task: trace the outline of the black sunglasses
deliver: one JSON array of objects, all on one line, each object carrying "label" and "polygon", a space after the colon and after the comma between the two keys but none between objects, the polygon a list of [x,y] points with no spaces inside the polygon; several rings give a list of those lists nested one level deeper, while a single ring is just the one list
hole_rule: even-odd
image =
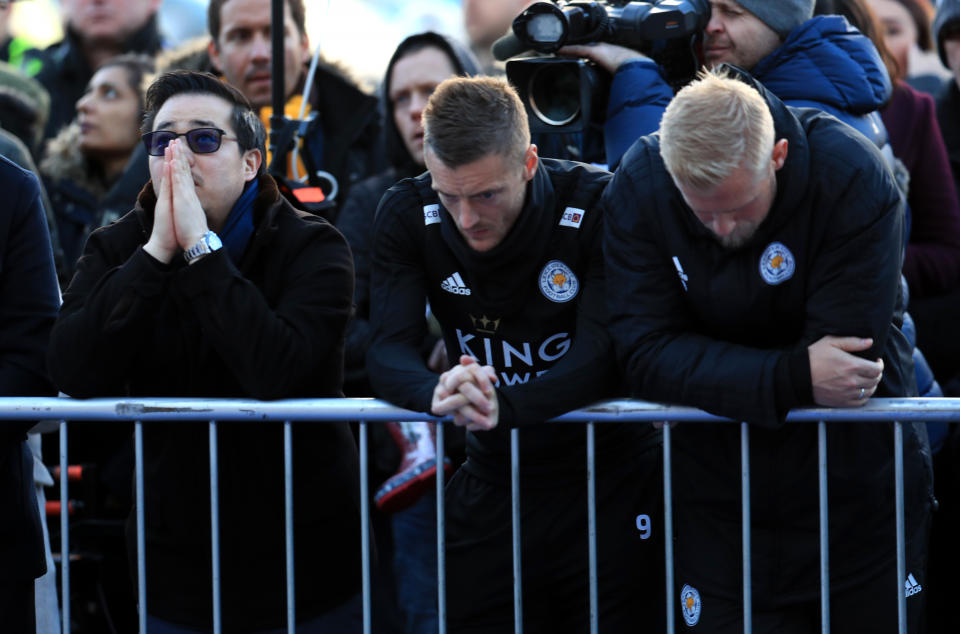
[{"label": "black sunglasses", "polygon": [[[163,156],[166,148],[170,142],[179,137],[184,136],[191,151],[198,154],[207,154],[216,152],[219,148],[226,132],[217,128],[196,128],[183,133],[177,133],[167,130],[154,131],[142,135],[142,140],[148,154],[152,156]],[[229,139],[235,137],[225,137]]]}]

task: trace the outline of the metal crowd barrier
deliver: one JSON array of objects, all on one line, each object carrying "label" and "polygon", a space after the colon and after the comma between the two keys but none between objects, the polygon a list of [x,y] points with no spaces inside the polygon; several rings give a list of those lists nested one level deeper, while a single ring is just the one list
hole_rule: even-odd
[{"label": "metal crowd barrier", "polygon": [[[210,458],[213,633],[221,633],[217,445],[217,421],[284,422],[285,521],[287,582],[287,631],[295,633],[292,449],[291,422],[359,421],[359,444],[361,507],[363,634],[371,632],[371,575],[367,424],[401,420],[440,420],[421,413],[404,410],[374,399],[304,399],[268,402],[236,399],[90,399],[0,397],[0,420],[60,420],[60,474],[67,474],[67,421],[133,421],[135,425],[139,632],[146,633],[147,598],[145,568],[143,461],[142,423],[162,421],[207,421],[209,426]],[[960,399],[873,399],[859,409],[808,409],[791,411],[788,422],[818,424],[819,466],[821,633],[830,632],[827,472],[826,423],[871,422],[894,422],[898,624],[900,634],[906,634],[905,551],[903,458],[903,422],[960,422]],[[612,422],[731,422],[698,410],[629,400],[605,401],[557,418],[557,422],[586,423],[590,628],[591,634],[598,633],[596,542],[594,425]],[[741,422],[742,485],[743,607],[744,633],[752,633],[749,426]],[[671,458],[672,450],[670,425],[663,426],[665,580],[667,633],[675,633]],[[511,431],[511,478],[513,529],[514,620],[516,634],[522,633],[522,589],[520,544],[519,447],[517,429]],[[438,610],[440,634],[446,633],[443,469],[437,469],[437,510]],[[62,632],[70,633],[69,517],[61,511],[61,544]],[[67,509],[68,478],[60,477],[61,509]],[[438,463],[443,464],[443,424],[437,425]]]}]

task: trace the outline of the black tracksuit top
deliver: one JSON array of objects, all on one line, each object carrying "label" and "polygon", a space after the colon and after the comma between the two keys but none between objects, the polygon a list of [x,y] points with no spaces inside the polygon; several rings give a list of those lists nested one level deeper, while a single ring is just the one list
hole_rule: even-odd
[{"label": "black tracksuit top", "polygon": [[[368,369],[375,392],[400,406],[428,412],[438,375],[425,368],[418,347],[425,329],[424,312],[427,300],[442,327],[450,363],[455,363],[465,353],[497,369],[500,424],[493,431],[467,434],[468,470],[496,481],[507,478],[509,427],[525,426],[520,435],[522,471],[529,474],[562,472],[578,478],[582,473],[584,434],[580,426],[561,423],[526,427],[613,394],[618,384],[612,345],[604,329],[603,266],[600,244],[603,213],[597,203],[611,174],[603,170],[575,162],[543,159],[528,188],[525,205],[513,228],[500,244],[483,254],[469,249],[431,187],[430,174],[399,182],[385,194],[376,215],[373,254],[371,306],[374,339],[368,355]],[[621,437],[647,431],[601,424],[597,447]]]}]

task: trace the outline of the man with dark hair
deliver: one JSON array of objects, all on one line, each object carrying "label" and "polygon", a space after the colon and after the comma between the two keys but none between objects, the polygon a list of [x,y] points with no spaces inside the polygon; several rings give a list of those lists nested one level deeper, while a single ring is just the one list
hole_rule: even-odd
[{"label": "man with dark hair", "polygon": [[[157,79],[147,92],[147,133],[143,135],[152,177],[131,213],[90,235],[52,335],[48,360],[53,378],[63,392],[76,397],[129,395],[256,398],[333,397],[341,395],[343,335],[352,300],[352,262],[344,239],[326,221],[291,208],[261,167],[265,130],[242,93],[211,75],[176,70]],[[278,425],[220,425],[220,539],[224,630],[257,632],[285,624],[282,435]],[[149,622],[176,628],[211,627],[208,488],[203,485],[208,461],[206,432],[197,426],[157,424],[144,430],[146,549]],[[295,516],[298,618],[337,631],[353,631],[359,612],[359,510],[356,448],[347,424],[309,425],[295,429],[295,495],[298,500],[322,497],[323,505],[301,504]],[[131,532],[128,548],[135,555],[136,543]]]},{"label": "man with dark hair", "polygon": [[56,98],[51,100],[50,111],[44,134],[44,140],[52,137],[75,117],[75,105],[82,95],[90,79],[101,63],[112,57],[127,52],[143,53],[154,56],[162,49],[162,40],[158,29],[157,12],[162,0],[62,0],[60,4],[66,31],[65,39],[50,46],[39,54],[40,67],[35,78]]},{"label": "man with dark hair", "polygon": [[[345,200],[351,185],[385,167],[380,139],[376,99],[362,91],[342,69],[328,63],[319,63],[309,94],[305,94],[310,49],[305,24],[305,8],[303,0],[285,0],[284,5],[284,66],[283,89],[286,116],[296,117],[303,111],[308,123],[297,153],[291,148],[283,148],[280,163],[274,166],[274,157],[267,156],[266,163],[273,170],[293,180],[303,179],[313,186],[320,187],[327,201],[338,202]],[[208,25],[211,37],[208,50],[212,63],[228,82],[240,90],[257,109],[269,132],[270,127],[272,84],[271,0],[211,0],[208,9]],[[336,215],[332,209],[323,214],[332,218]]]},{"label": "man with dark hair", "polygon": [[[555,416],[615,393],[618,380],[609,338],[604,330],[602,256],[599,242],[603,213],[598,203],[610,174],[585,164],[540,158],[530,138],[524,107],[513,89],[501,78],[455,78],[438,85],[424,109],[423,157],[429,172],[394,185],[381,200],[374,226],[371,302],[373,341],[367,356],[370,380],[379,395],[410,409],[450,416],[467,430],[467,461],[446,487],[448,628],[455,632],[505,632],[513,628],[509,446],[512,428],[519,427],[522,568],[525,630],[534,632],[588,631],[586,440],[580,425],[542,423]],[[597,430],[597,498],[599,565],[599,624],[606,631],[626,631],[662,612],[661,576],[645,574],[647,569],[662,570],[656,547],[660,533],[657,519],[658,470],[655,431],[640,425],[601,425]],[[419,349],[426,331],[424,308],[428,300],[455,366],[440,375],[428,369]]]},{"label": "man with dark hair", "polygon": [[[901,329],[905,301],[899,285],[904,226],[901,196],[879,152],[860,133],[813,109],[791,110],[745,72],[732,77],[709,73],[680,91],[666,110],[659,134],[644,137],[628,151],[603,197],[608,213],[603,237],[609,293],[610,330],[633,394],[640,398],[695,407],[750,425],[753,632],[811,632],[819,623],[817,433],[813,425],[784,422],[789,409],[804,407],[861,407],[873,395],[898,398],[917,395],[910,346]],[[830,617],[834,631],[896,632],[898,592],[906,592],[912,633],[921,619],[927,530],[932,498],[925,427],[921,423],[904,425],[908,576],[897,579],[892,436],[891,424],[841,423],[827,426],[829,495]],[[709,632],[731,633],[743,630],[741,583],[741,431],[738,425],[682,423],[674,430],[673,483],[677,550],[678,617]]]}]

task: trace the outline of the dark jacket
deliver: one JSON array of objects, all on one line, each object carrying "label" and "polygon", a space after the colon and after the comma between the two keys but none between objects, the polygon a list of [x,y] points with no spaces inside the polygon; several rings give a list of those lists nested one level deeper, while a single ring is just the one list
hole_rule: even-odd
[{"label": "dark jacket", "polygon": [[62,265],[58,267],[58,273],[63,289],[68,285],[89,234],[96,229],[117,220],[134,206],[138,195],[150,177],[146,153],[141,145],[137,144],[123,173],[112,182],[106,182],[96,171],[96,167],[85,158],[79,147],[79,125],[70,125],[48,142],[46,155],[40,166],[40,172],[47,190],[57,227],[57,234],[64,257]]},{"label": "dark jacket", "polygon": [[[610,173],[586,165],[544,158],[528,188],[525,204],[513,228],[500,244],[483,254],[469,248],[430,186],[430,173],[399,182],[385,196],[378,211],[374,231],[371,300],[372,343],[367,356],[370,379],[377,393],[398,405],[418,411],[429,411],[438,375],[427,369],[418,349],[425,333],[424,307],[428,301],[441,326],[450,360],[467,354],[496,369],[498,377],[499,425],[492,431],[467,434],[467,470],[495,482],[509,482],[509,428],[521,425],[521,468],[527,475],[550,473],[556,478],[583,478],[583,430],[574,425],[535,424],[616,393],[619,384],[609,338],[603,327],[603,263],[599,240],[603,214],[597,204]],[[622,438],[639,430],[604,426],[597,441],[602,445],[636,447]]]},{"label": "dark jacket", "polygon": [[[790,106],[817,108],[833,115],[855,128],[881,147],[887,144],[887,135],[877,111],[890,98],[891,86],[885,66],[871,41],[848,23],[841,15],[819,15],[792,30],[783,44],[757,63],[751,73],[779,98]],[[618,113],[606,126],[608,163],[614,166],[635,140],[658,129],[663,110],[669,102],[668,89],[652,63],[630,63],[615,74],[608,111]]]},{"label": "dark jacket", "polygon": [[[164,266],[142,251],[151,229],[155,198],[151,185],[145,188],[135,209],[115,223],[91,233],[53,332],[48,358],[52,376],[61,390],[74,397],[118,396],[243,397],[249,398],[334,397],[341,395],[343,334],[352,295],[352,267],[348,248],[339,233],[323,220],[295,210],[280,196],[272,179],[261,175],[254,210],[255,232],[240,261],[234,264],[224,248],[189,266],[180,257]],[[220,512],[224,629],[232,631],[278,627],[284,623],[283,444],[280,424],[220,424]],[[204,425],[160,424],[145,426],[144,440],[147,585],[149,613],[163,619],[201,627],[210,625],[209,501],[207,432]],[[330,608],[358,591],[360,575],[358,473],[356,446],[346,423],[321,423],[294,427],[297,615],[306,618]],[[133,555],[136,541],[127,540]]]},{"label": "dark jacket", "polygon": [[384,145],[390,165],[388,169],[355,185],[340,210],[336,224],[352,248],[356,278],[355,291],[355,312],[348,326],[345,353],[345,381],[355,394],[348,390],[348,395],[370,395],[367,381],[365,355],[370,343],[370,245],[375,212],[382,197],[389,187],[401,179],[415,176],[426,170],[425,166],[416,162],[410,154],[396,126],[393,105],[389,98],[392,70],[398,59],[398,53],[412,46],[421,44],[439,48],[447,54],[457,74],[471,76],[479,73],[479,63],[468,49],[454,40],[432,32],[425,32],[408,37],[401,43],[389,62],[380,91],[380,105],[382,112]]},{"label": "dark jacket", "polygon": [[[0,396],[48,396],[57,394],[46,374],[44,357],[50,331],[57,313],[59,298],[44,211],[41,204],[39,184],[36,177],[0,156],[0,191],[4,191],[5,203],[0,210]],[[26,442],[26,432],[34,422],[0,420],[0,585],[25,581],[41,576],[46,570],[42,532],[33,479],[33,456]]]},{"label": "dark jacket", "polygon": [[[724,248],[690,210],[666,170],[659,152],[659,134],[643,138],[628,152],[603,198],[609,212],[604,235],[609,306],[612,334],[633,395],[643,399],[682,404],[751,424],[750,457],[752,474],[755,578],[765,580],[757,601],[815,600],[817,593],[817,558],[816,431],[812,425],[783,423],[788,409],[813,405],[807,346],[826,335],[873,337],[874,345],[863,357],[884,359],[884,374],[877,396],[899,397],[916,395],[910,347],[900,328],[904,303],[899,282],[903,240],[903,210],[899,192],[876,147],[850,128],[812,109],[791,110],[762,86],[743,75],[766,97],[775,121],[776,137],[789,140],[787,161],[777,173],[777,195],[770,211],[748,243],[737,249]],[[887,424],[846,424],[829,426],[832,590],[847,586],[887,562],[894,517],[892,431]],[[735,425],[679,425],[675,434],[675,508],[700,509],[729,528],[704,523],[685,537],[693,542],[716,539],[714,529],[735,540],[739,519],[740,429]],[[915,510],[930,504],[924,429],[907,425],[908,500]]]},{"label": "dark jacket", "polygon": [[[42,65],[35,77],[55,98],[51,99],[50,112],[43,138],[48,139],[54,136],[76,116],[76,106],[95,70],[91,68],[83,55],[78,34],[68,26],[66,35],[63,40],[50,46],[40,53],[38,57]],[[157,16],[153,15],[144,26],[128,38],[121,48],[123,52],[140,53],[154,56],[162,49],[162,39],[158,29]]]}]

